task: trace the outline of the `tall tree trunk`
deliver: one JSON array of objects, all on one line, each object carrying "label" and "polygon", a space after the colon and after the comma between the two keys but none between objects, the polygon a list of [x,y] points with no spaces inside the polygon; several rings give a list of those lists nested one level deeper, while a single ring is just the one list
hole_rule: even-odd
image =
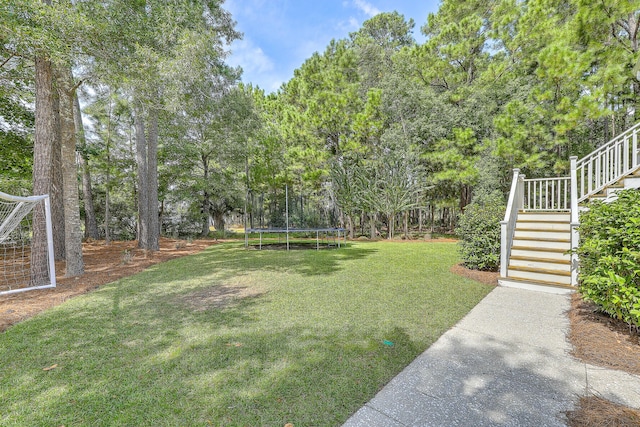
[{"label": "tall tree trunk", "polygon": [[259,222],[260,228],[264,228],[264,192],[261,192],[259,199],[259,206],[260,204],[259,213]]},{"label": "tall tree trunk", "polygon": [[434,231],[435,215],[435,206],[432,202],[432,204],[430,204],[430,230],[433,234]]},{"label": "tall tree trunk", "polygon": [[370,219],[370,239],[372,239],[372,240],[377,238],[376,227],[376,215],[375,213],[371,213],[369,217]]},{"label": "tall tree trunk", "polygon": [[79,195],[77,181],[76,152],[76,132],[74,118],[74,104],[75,90],[71,69],[58,68],[57,79],[59,91],[60,111],[61,156],[62,166],[65,229],[65,245],[66,277],[74,277],[84,274],[84,266],[82,250],[82,233],[79,209]]},{"label": "tall tree trunk", "polygon": [[52,171],[51,200],[52,220],[53,238],[55,257],[57,261],[64,260],[66,256],[65,243],[65,228],[63,183],[62,160],[62,145],[60,115],[60,97],[56,87],[55,73],[53,83],[54,87],[53,96],[54,132],[55,136],[52,151]]},{"label": "tall tree trunk", "polygon": [[[34,147],[33,176],[33,195],[51,194],[53,149],[56,137],[55,132],[54,99],[52,66],[49,60],[41,56],[35,56],[35,124]],[[39,203],[33,213],[33,232],[32,243],[34,247],[46,247],[47,243],[44,206]],[[43,281],[42,272],[48,271],[48,260],[46,254],[36,251],[31,252],[31,282],[36,285]]]},{"label": "tall tree trunk", "polygon": [[405,239],[408,239],[408,223],[409,213],[410,212],[406,211],[404,213],[404,224],[403,222],[404,231],[403,229]]},{"label": "tall tree trunk", "polygon": [[462,185],[460,191],[460,198],[459,207],[462,212],[464,212],[465,207],[469,204],[471,203],[472,194],[472,190],[471,186],[467,185]]},{"label": "tall tree trunk", "polygon": [[[165,209],[164,200],[160,201],[159,202],[159,212],[158,216],[159,220],[160,232],[162,235],[162,227]],[[168,231],[165,226],[165,233],[169,232]]]},{"label": "tall tree trunk", "polygon": [[[107,185],[105,192],[105,214],[104,218],[105,240],[105,245],[109,245],[111,241],[109,225],[110,221],[110,199],[109,188]],[[107,181],[109,178],[107,173],[107,175]]]},{"label": "tall tree trunk", "polygon": [[82,172],[82,179],[83,197],[85,217],[85,237],[90,238],[95,240],[99,239],[99,234],[93,199],[92,184],[89,163],[89,158],[87,151],[86,141],[79,101],[76,93],[74,96],[74,118],[78,141],[80,149],[80,154],[79,159]]},{"label": "tall tree trunk", "polygon": [[[203,237],[207,236],[210,230],[209,231],[210,205],[210,197],[208,191],[205,189],[203,192],[203,196],[201,209],[202,213],[202,221],[201,236]],[[208,182],[209,176],[209,167],[208,158],[205,154],[201,154],[201,159],[202,163],[203,173],[204,182]]]},{"label": "tall tree trunk", "polygon": [[147,165],[147,147],[145,135],[145,129],[142,109],[137,103],[134,112],[134,123],[136,131],[136,155],[138,174],[138,247],[145,249],[149,248],[148,236],[149,238],[149,204],[148,199],[149,191]]},{"label": "tall tree trunk", "polygon": [[249,226],[252,230],[254,227],[254,216],[255,214],[254,209],[255,205],[254,196],[253,192],[250,192],[249,195],[250,206],[249,215]]},{"label": "tall tree trunk", "polygon": [[112,109],[111,94],[109,94],[109,101],[107,125],[107,129],[105,145],[107,168],[106,166],[105,189],[105,214],[104,218],[105,240],[105,244],[109,245],[111,241],[110,232],[110,199],[111,179],[109,166],[111,162],[110,153],[111,120],[112,114]]},{"label": "tall tree trunk", "polygon": [[226,227],[224,216],[225,216],[224,212],[216,211],[213,216],[214,222],[216,229],[218,232],[222,232],[222,238],[226,238],[226,234],[225,225]]},{"label": "tall tree trunk", "polygon": [[306,226],[304,218],[304,197],[301,190],[300,199],[300,227],[303,228]]},{"label": "tall tree trunk", "polygon": [[205,191],[203,195],[202,206],[201,205],[202,214],[202,218],[201,237],[205,237],[208,235],[209,231],[210,203],[208,191]]},{"label": "tall tree trunk", "polygon": [[159,251],[159,246],[160,229],[159,220],[158,183],[158,164],[157,160],[158,144],[158,112],[155,108],[151,108],[149,114],[149,132],[147,151],[148,193],[148,216],[149,220],[148,229],[147,249],[154,251]]},{"label": "tall tree trunk", "polygon": [[346,215],[347,224],[349,237],[350,239],[354,239],[354,223],[352,215],[348,214],[350,215]]}]

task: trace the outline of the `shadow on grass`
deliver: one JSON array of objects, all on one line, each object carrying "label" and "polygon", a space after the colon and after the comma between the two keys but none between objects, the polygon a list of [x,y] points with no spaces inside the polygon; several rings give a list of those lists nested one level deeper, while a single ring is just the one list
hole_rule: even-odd
[{"label": "shadow on grass", "polygon": [[[424,307],[430,320],[424,326],[435,331],[451,327],[438,313],[458,310],[462,296],[469,284],[412,287],[408,284],[390,291],[376,281],[353,295],[351,285],[374,275],[370,263],[389,274],[387,264],[405,260],[406,251],[383,257],[372,257],[378,249],[364,244],[336,251],[302,252],[246,251],[239,245],[218,245],[194,256],[173,260],[70,301],[31,320],[18,324],[0,336],[0,424],[8,426],[35,425],[203,425],[338,425],[374,395],[391,377],[414,359],[430,341],[410,329],[425,316],[425,312],[404,320],[389,314],[391,306],[402,306],[405,313],[416,298],[401,300],[395,296],[431,293],[439,304]],[[429,281],[449,284],[449,272],[445,269],[441,276],[430,274]],[[355,273],[349,282],[341,283],[344,269]],[[280,279],[303,285],[299,287],[280,286]],[[292,301],[299,295],[305,298],[300,306],[293,307]],[[202,307],[190,304],[195,300],[209,299]],[[422,265],[411,257],[419,274],[423,274]],[[354,265],[352,261],[367,259],[367,264]],[[362,310],[363,315],[350,317],[354,310]],[[259,282],[267,276],[268,286]],[[254,294],[244,293],[252,287]],[[43,368],[57,365],[46,372]]]},{"label": "shadow on grass", "polygon": [[[254,272],[279,272],[300,274],[304,276],[327,276],[342,271],[346,262],[361,260],[378,252],[377,248],[355,247],[349,245],[338,250],[313,251],[261,251],[247,250],[238,243],[213,246],[202,252],[194,255],[169,261],[160,265],[153,266],[147,270],[152,276],[154,271],[162,270],[161,281],[174,280],[187,276],[191,279],[216,274],[224,279]],[[170,266],[175,266],[175,268],[166,268]]]},{"label": "shadow on grass", "polygon": [[[110,309],[88,309],[69,319],[68,333],[53,333],[44,341],[38,331],[45,326],[42,321],[20,324],[8,331],[5,338],[19,334],[22,338],[18,345],[4,347],[0,353],[8,363],[0,387],[2,425],[155,425],[283,425],[288,422],[298,425],[338,425],[343,422],[389,380],[391,375],[410,362],[421,350],[400,327],[383,332],[383,338],[393,342],[393,346],[385,345],[378,332],[359,333],[352,330],[316,329],[302,325],[279,328],[265,328],[250,314],[257,300],[247,298],[229,309],[197,312],[164,306],[157,299],[138,304],[123,304],[125,294],[114,288],[110,293]],[[24,345],[32,350],[27,355],[20,352]],[[41,369],[54,364],[57,368],[47,371]]]},{"label": "shadow on grass", "polygon": [[[564,354],[556,349],[533,346],[520,342],[494,338],[489,335],[479,333],[474,336],[450,335],[447,340],[432,347],[369,403],[369,409],[403,425],[536,426],[565,426],[566,418],[564,412],[572,408],[576,397],[582,390],[577,379],[584,378],[584,367],[577,363],[567,365]],[[366,425],[368,420],[364,411],[348,421],[345,425],[351,427]]]}]

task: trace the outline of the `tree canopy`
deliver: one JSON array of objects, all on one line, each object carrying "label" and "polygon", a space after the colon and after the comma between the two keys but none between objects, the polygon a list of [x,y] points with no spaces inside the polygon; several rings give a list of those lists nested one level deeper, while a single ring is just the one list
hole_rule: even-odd
[{"label": "tree canopy", "polygon": [[[239,82],[242,70],[226,65],[226,46],[241,36],[222,1],[95,0],[69,1],[17,0],[0,5],[0,183],[7,191],[31,193],[32,170],[39,167],[38,105],[55,110],[59,94],[42,104],[42,66],[52,65],[50,87],[76,92],[83,108],[81,124],[86,127],[86,139],[75,142],[82,164],[84,183],[79,208],[82,218],[92,217],[101,237],[138,238],[153,248],[153,237],[164,234],[207,234],[211,225],[221,230],[245,212],[258,219],[257,200],[274,211],[286,184],[296,196],[301,220],[305,220],[305,201],[319,205],[332,221],[346,225],[352,235],[386,233],[390,238],[401,221],[423,221],[423,212],[428,212],[431,226],[463,211],[488,172],[503,192],[508,190],[509,169],[517,167],[529,176],[553,176],[567,171],[570,155],[584,155],[634,123],[640,116],[639,4],[635,1],[537,0],[518,2],[510,0],[443,0],[438,11],[417,23],[396,12],[381,13],[364,22],[361,28],[309,57],[274,94]],[[425,39],[417,43],[413,32],[417,24]],[[81,227],[70,219],[69,227]]]}]

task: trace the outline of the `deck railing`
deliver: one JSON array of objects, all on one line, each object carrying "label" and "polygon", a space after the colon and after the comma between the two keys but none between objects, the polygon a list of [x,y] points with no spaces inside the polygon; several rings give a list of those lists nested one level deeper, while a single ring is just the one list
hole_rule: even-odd
[{"label": "deck railing", "polygon": [[571,205],[570,177],[561,177],[559,178],[546,178],[524,179],[524,197],[523,210],[570,211]]},{"label": "deck railing", "polygon": [[512,183],[504,219],[501,223],[501,252],[500,273],[502,277],[506,277],[508,264],[509,261],[518,212],[523,207],[525,174],[520,174],[519,169],[514,169]]},{"label": "deck railing", "polygon": [[576,286],[578,261],[575,251],[579,238],[578,229],[579,223],[578,204],[594,194],[613,184],[626,175],[640,168],[638,137],[640,130],[640,122],[580,160],[575,157],[571,157],[570,177],[524,179],[524,175],[520,174],[518,169],[514,169],[514,174],[505,217],[501,224],[501,275],[506,278],[517,216],[519,210],[540,211],[567,211],[571,213],[570,225],[571,235],[571,284]]},{"label": "deck railing", "polygon": [[571,285],[576,286],[578,285],[578,257],[577,252],[579,241],[579,233],[578,229],[579,225],[578,196],[577,165],[578,156],[572,156],[570,159],[570,184],[571,193],[570,218],[570,227],[571,253],[570,257]]},{"label": "deck railing", "polygon": [[622,176],[638,168],[639,164],[638,153],[638,134],[640,130],[640,123],[638,123],[577,162],[578,203],[617,181]]}]

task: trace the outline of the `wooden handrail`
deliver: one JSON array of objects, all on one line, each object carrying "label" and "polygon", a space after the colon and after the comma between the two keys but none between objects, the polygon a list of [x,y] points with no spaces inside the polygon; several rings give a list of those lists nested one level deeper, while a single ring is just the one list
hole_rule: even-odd
[{"label": "wooden handrail", "polygon": [[638,149],[638,134],[640,130],[640,122],[581,159],[576,161],[576,173],[578,196],[578,202],[585,200],[590,196],[599,192],[609,185],[613,184],[623,176],[639,168]]},{"label": "wooden handrail", "polygon": [[500,272],[502,277],[506,277],[507,273],[508,265],[518,211],[523,207],[524,185],[525,174],[520,174],[520,169],[513,169],[513,175],[511,189],[508,200],[504,220],[500,222],[501,228],[501,251]]}]

